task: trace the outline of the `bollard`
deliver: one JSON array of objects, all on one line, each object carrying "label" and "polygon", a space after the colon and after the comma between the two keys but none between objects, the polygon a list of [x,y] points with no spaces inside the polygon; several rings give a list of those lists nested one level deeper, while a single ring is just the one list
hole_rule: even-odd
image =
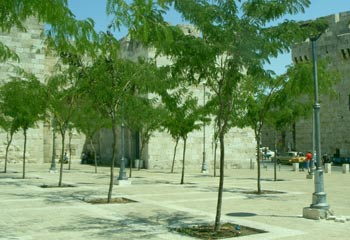
[{"label": "bollard", "polygon": [[331,163],[325,163],[325,173],[329,173],[330,175],[331,171]]},{"label": "bollard", "polygon": [[294,171],[298,172],[299,170],[299,163],[293,163],[293,171]]},{"label": "bollard", "polygon": [[251,158],[250,161],[250,169],[252,169],[252,171],[255,167],[255,163]]},{"label": "bollard", "polygon": [[342,167],[342,172],[345,174],[349,172],[349,164],[343,164]]}]

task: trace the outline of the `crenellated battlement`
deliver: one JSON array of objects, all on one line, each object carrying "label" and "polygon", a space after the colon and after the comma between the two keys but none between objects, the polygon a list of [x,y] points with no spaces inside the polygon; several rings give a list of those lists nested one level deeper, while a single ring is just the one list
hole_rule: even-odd
[{"label": "crenellated battlement", "polygon": [[[350,11],[322,17],[329,23],[328,29],[320,37],[316,42],[316,50],[318,59],[326,58],[330,69],[339,71],[341,80],[333,87],[336,92],[336,96],[320,96],[321,109],[320,112],[321,137],[322,153],[328,153],[330,157],[336,154],[342,157],[350,157],[350,142],[348,139],[349,133],[346,129],[350,129],[350,41]],[[306,151],[312,148],[312,118],[300,120],[297,124],[296,122],[295,133],[296,144],[295,148],[299,151]],[[292,58],[294,63],[308,62],[312,62],[311,40],[307,39],[306,41],[296,45],[292,48]],[[292,137],[288,137],[288,142],[292,142]],[[323,81],[321,75],[319,81]]]},{"label": "crenellated battlement", "polygon": [[[320,19],[324,19],[328,22],[329,26],[325,33],[323,33],[317,41],[317,53],[318,57],[326,56],[332,59],[333,64],[337,63],[338,64],[350,60],[350,11],[348,11],[323,17]],[[311,60],[311,43],[309,39],[308,39],[302,43],[296,44],[292,49],[292,59],[294,63],[297,63]]]}]

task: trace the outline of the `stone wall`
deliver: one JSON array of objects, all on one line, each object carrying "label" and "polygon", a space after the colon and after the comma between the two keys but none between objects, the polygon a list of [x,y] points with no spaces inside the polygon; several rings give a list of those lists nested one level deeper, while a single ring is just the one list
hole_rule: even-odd
[{"label": "stone wall", "polygon": [[[15,29],[11,29],[10,33],[6,33],[0,32],[0,41],[16,52],[20,59],[19,63],[11,61],[0,64],[0,81],[8,81],[9,75],[13,74],[12,68],[10,64],[18,65],[27,71],[29,71],[36,75],[43,82],[45,70],[46,72],[44,47],[41,35],[44,29],[44,25],[38,22],[34,19],[28,19],[26,24],[27,28],[27,32],[22,32]],[[26,157],[29,162],[43,162],[43,156],[42,145],[43,141],[43,124],[39,123],[37,128],[33,129],[29,129],[28,134],[27,152]],[[9,160],[13,162],[17,162],[22,160],[23,148],[23,133],[20,131],[14,135],[13,141],[9,150]],[[1,141],[0,150],[0,161],[3,161],[6,147],[6,133],[1,129],[0,136]]]},{"label": "stone wall", "polygon": [[[29,19],[27,23],[27,32],[21,32],[13,28],[10,33],[0,33],[0,41],[16,51],[21,59],[20,66],[36,75],[40,80],[44,82],[46,77],[50,74],[57,59],[45,55],[45,47],[42,36],[45,26],[34,19]],[[251,129],[232,129],[227,135],[225,141],[226,152],[225,155],[225,167],[233,168],[244,167],[249,167],[250,162],[255,156],[255,147],[254,134]],[[35,162],[39,163],[51,161],[52,157],[53,132],[49,121],[44,123],[38,123],[37,128],[28,130],[27,157],[28,162]],[[186,162],[186,166],[190,168],[195,168],[200,170],[203,158],[203,142],[205,147],[206,162],[210,170],[213,166],[214,149],[213,136],[213,126],[206,126],[206,135],[203,134],[203,129],[190,134],[187,145]],[[155,132],[141,157],[145,162],[146,167],[151,168],[155,168],[170,169],[174,147],[174,143],[169,134],[162,132]],[[112,153],[112,138],[110,130],[102,130],[100,137],[100,146],[98,142],[99,135],[94,140],[94,144],[98,152],[100,152],[100,163],[109,164]],[[140,57],[154,57],[155,52],[154,49],[144,49],[140,45],[133,43],[132,44],[127,37],[122,40],[124,45],[123,56],[133,59]],[[21,131],[15,134],[13,142],[10,149],[9,157],[10,161],[22,162],[23,149],[23,134]],[[79,160],[82,152],[83,151],[90,148],[86,142],[84,136],[74,132],[72,142],[72,160]],[[126,130],[125,154],[128,159],[134,159],[136,154],[135,147],[135,134]],[[9,64],[14,62],[8,62],[0,65],[0,80],[6,80],[11,73],[11,69]],[[3,162],[6,146],[6,133],[0,130],[0,162]],[[180,141],[176,158],[176,169],[181,167],[183,143]],[[56,150],[55,155],[57,160],[61,150],[61,136],[56,132]],[[191,89],[198,98],[201,103],[203,100],[203,87],[200,87]],[[158,66],[162,65],[171,64],[170,60],[165,56],[159,56],[157,59]],[[199,35],[199,33],[189,26],[184,26],[185,33]],[[120,160],[121,156],[121,152],[119,148],[117,154],[117,159]],[[66,139],[66,148],[68,152],[68,133]],[[119,137],[117,145],[121,146]],[[217,154],[219,164],[219,148]]]},{"label": "stone wall", "polygon": [[[250,129],[242,129],[234,128],[226,135],[225,142],[225,168],[249,168],[251,160],[255,161],[255,148],[256,144],[254,138],[254,132]],[[214,167],[214,155],[213,126],[207,126],[205,139],[203,136],[203,130],[194,132],[189,135],[186,148],[186,168],[197,169],[200,173],[203,159],[203,151],[205,148],[205,160],[209,171],[212,171]],[[168,133],[161,132],[156,132],[149,142],[147,155],[148,159],[147,164],[149,168],[156,169],[171,169],[172,162],[174,151],[175,142]],[[183,150],[183,141],[180,139],[177,150],[174,169],[178,171],[182,168]],[[218,146],[216,154],[217,168],[219,167],[220,148]],[[205,147],[202,146],[204,142]]]},{"label": "stone wall", "polygon": [[[242,129],[234,128],[229,131],[226,135],[225,142],[225,168],[248,168],[250,165],[250,161],[255,159],[256,144],[253,130],[249,128]],[[194,168],[200,171],[203,159],[203,151],[205,148],[205,157],[208,168],[212,170],[214,165],[214,141],[213,143],[214,129],[212,124],[205,127],[205,136],[203,128],[188,135],[186,150],[186,168]],[[141,158],[145,160],[145,164],[147,168],[156,169],[171,169],[171,167],[174,151],[175,142],[167,132],[155,132],[152,137]],[[155,53],[154,49],[144,49],[140,45],[130,42],[130,39],[126,38],[123,41],[125,51],[122,56],[132,59],[137,59],[139,56],[151,58],[155,57]],[[175,168],[182,168],[183,143],[180,139],[177,149],[175,164]],[[197,87],[192,87],[191,90],[201,104],[204,100],[204,89],[202,85]],[[199,37],[199,32],[190,25],[181,25],[181,27],[186,34],[190,34]],[[158,66],[162,66],[171,64],[170,58],[164,56],[157,56],[156,61]],[[217,168],[219,165],[219,146],[217,152]]]},{"label": "stone wall", "polygon": [[[8,61],[4,63],[0,63],[0,81],[8,81],[10,75],[14,75],[11,64],[17,65],[21,67],[25,70],[34,74],[40,81],[45,82],[45,78],[50,74],[56,61],[56,59],[46,55],[45,50],[46,49],[42,35],[44,30],[44,25],[33,18],[29,18],[25,23],[26,29],[25,33],[14,28],[9,32],[0,32],[0,41],[16,52],[20,59],[20,62]],[[52,157],[52,131],[49,123],[39,122],[36,127],[28,130],[27,148],[26,157],[27,161],[37,163],[46,162],[50,162]],[[21,162],[22,160],[24,139],[22,130],[15,134],[9,150],[9,160],[12,162]],[[72,143],[74,155],[71,157],[77,160],[80,156],[85,140],[84,136],[74,133]],[[6,139],[7,133],[0,129],[0,162],[3,162],[7,143]],[[59,136],[56,137],[56,158],[58,159],[61,147],[61,141]]]}]

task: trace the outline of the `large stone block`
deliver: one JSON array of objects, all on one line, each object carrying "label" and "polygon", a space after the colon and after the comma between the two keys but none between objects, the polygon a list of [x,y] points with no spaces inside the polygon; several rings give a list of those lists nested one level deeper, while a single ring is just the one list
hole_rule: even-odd
[{"label": "large stone block", "polygon": [[343,174],[349,173],[349,164],[343,164],[342,167],[342,173],[345,173]]},{"label": "large stone block", "polygon": [[326,219],[327,217],[327,210],[321,209],[312,208],[308,207],[304,207],[303,210],[303,218],[305,218],[315,220]]},{"label": "large stone block", "polygon": [[330,163],[325,163],[325,173],[327,173],[331,174],[332,168],[332,164]]}]

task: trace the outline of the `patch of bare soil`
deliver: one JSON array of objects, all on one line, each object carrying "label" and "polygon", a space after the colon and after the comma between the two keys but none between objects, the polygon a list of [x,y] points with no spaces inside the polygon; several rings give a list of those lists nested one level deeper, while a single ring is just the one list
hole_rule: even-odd
[{"label": "patch of bare soil", "polygon": [[267,194],[283,194],[285,193],[280,191],[266,190],[261,190],[260,192],[256,191],[246,191],[243,193],[250,194],[262,195]]},{"label": "patch of bare soil", "polygon": [[130,199],[119,197],[121,198],[112,198],[110,202],[109,203],[107,198],[102,198],[90,199],[84,200],[85,202],[93,204],[119,204],[132,203],[137,201],[135,201]]},{"label": "patch of bare soil", "polygon": [[256,234],[262,233],[266,232],[261,230],[229,223],[224,223],[221,227],[220,231],[214,231],[214,225],[195,226],[187,228],[180,228],[175,230],[180,233],[188,236],[195,237],[201,239],[222,239],[229,238],[238,237]]},{"label": "patch of bare soil", "polygon": [[55,185],[48,185],[44,184],[39,187],[44,188],[63,188],[72,187],[76,187],[75,185],[67,184],[62,184],[61,186]]}]

